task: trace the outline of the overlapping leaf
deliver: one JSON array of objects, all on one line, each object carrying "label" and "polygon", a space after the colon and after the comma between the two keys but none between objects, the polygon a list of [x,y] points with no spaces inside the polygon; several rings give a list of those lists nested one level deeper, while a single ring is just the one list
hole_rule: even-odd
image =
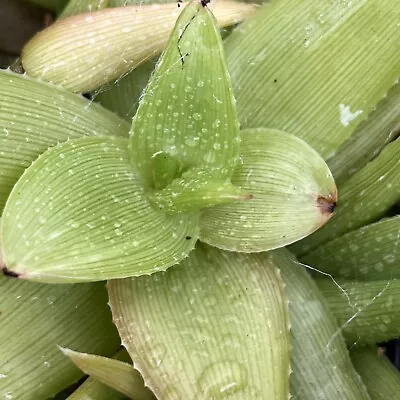
[{"label": "overlapping leaf", "polygon": [[340,278],[360,280],[389,280],[395,278],[400,278],[400,216],[382,220],[374,224],[371,224],[348,233],[322,245],[301,259],[301,261],[316,267],[320,270]]},{"label": "overlapping leaf", "polygon": [[109,0],[70,0],[59,16],[59,18],[64,18],[81,13],[95,11],[103,9],[108,6]]},{"label": "overlapping leaf", "polygon": [[106,85],[93,95],[93,99],[104,107],[116,113],[121,117],[131,122],[133,117],[136,112],[139,103],[139,99],[150,78],[155,66],[155,61],[151,59],[140,65],[128,74],[110,85]]},{"label": "overlapping leaf", "polygon": [[385,355],[381,349],[373,346],[352,349],[350,353],[353,364],[367,387],[371,400],[382,400],[395,399],[399,398],[400,378],[400,373]]},{"label": "overlapping leaf", "polygon": [[[175,4],[160,4],[144,5],[106,9],[101,11],[73,16],[57,22],[31,39],[23,49],[21,57],[23,65],[28,74],[63,86],[75,92],[84,92],[98,88],[104,84],[120,77],[151,57],[161,52],[165,45],[176,20],[183,7],[179,7]],[[255,7],[249,4],[233,2],[216,3],[215,13],[221,27],[237,23],[253,12]]]},{"label": "overlapping leaf", "polygon": [[281,272],[289,302],[289,315],[291,327],[292,355],[292,373],[290,378],[291,392],[292,398],[296,400],[346,399],[351,400],[369,399],[365,389],[351,363],[343,337],[333,316],[329,310],[327,302],[319,292],[317,287],[309,275],[288,251],[283,249],[263,254],[265,264],[275,266]]},{"label": "overlapping leaf", "polygon": [[313,146],[325,159],[330,158],[342,143],[353,133],[357,126],[386,94],[400,75],[400,61],[397,55],[400,51],[400,31],[398,27],[400,12],[397,0],[372,1],[360,0],[335,0],[331,1],[309,0],[302,1],[284,0],[271,0],[250,19],[241,25],[226,41],[227,60],[233,83],[234,92],[238,102],[238,115],[242,128],[265,127],[280,129],[295,134]]},{"label": "overlapping leaf", "polygon": [[388,341],[400,336],[400,281],[396,279],[364,282],[337,279],[335,283],[329,279],[316,279],[317,286],[327,301],[332,313],[336,318],[348,345],[356,345],[373,344]]},{"label": "overlapping leaf", "polygon": [[307,144],[294,136],[276,130],[258,129],[242,131],[241,159],[232,178],[232,183],[254,196],[250,201],[217,206],[202,211],[200,222],[201,226],[201,240],[223,249],[238,251],[264,251],[283,246],[309,234],[324,224],[332,215],[336,200],[336,188],[329,170],[322,158]]},{"label": "overlapping leaf", "polygon": [[[146,181],[153,189],[158,184],[156,175],[159,169],[165,171],[166,165],[157,166],[156,161],[162,156],[170,158],[170,163],[176,163],[176,172],[171,174],[170,182],[184,172],[197,169],[205,171],[209,176],[221,179],[230,178],[235,168],[239,154],[239,128],[237,120],[235,103],[224,57],[221,38],[210,11],[199,3],[192,3],[186,7],[178,20],[170,37],[168,48],[162,56],[142,99],[132,125],[130,146],[133,160]],[[179,195],[179,186],[174,191]]]},{"label": "overlapping leaf", "polygon": [[390,91],[387,97],[382,100],[377,106],[376,110],[371,113],[365,121],[361,122],[351,137],[339,148],[337,152],[327,163],[333,174],[338,185],[344,182],[380,153],[384,146],[399,136],[400,130],[400,85],[398,82]]},{"label": "overlapping leaf", "polygon": [[0,275],[0,283],[1,302],[0,309],[0,397],[5,399],[34,400],[50,398],[63,389],[74,383],[83,374],[72,365],[58,349],[57,345],[73,347],[80,350],[87,350],[98,354],[113,355],[121,342],[113,325],[107,302],[107,294],[103,283],[82,285],[48,285],[19,281]]},{"label": "overlapping leaf", "polygon": [[10,71],[0,70],[0,213],[12,188],[25,169],[42,153],[50,147],[71,138],[76,138],[89,135],[123,136],[128,134],[129,126],[117,116],[96,104],[90,102],[84,98],[43,82],[37,81],[25,76],[18,75]]},{"label": "overlapping leaf", "polygon": [[130,356],[124,357],[125,361],[121,361],[119,357],[112,359],[91,354],[77,352],[66,348],[62,348],[63,353],[70,358],[70,360],[87,374],[114,389],[136,400],[151,400],[155,399],[154,395],[144,386],[143,380],[138,371],[134,369],[132,365],[127,362]]},{"label": "overlapping leaf", "polygon": [[259,255],[239,255],[224,252],[202,244],[178,266],[171,268],[167,272],[147,277],[109,281],[108,286],[113,316],[123,342],[145,382],[158,398],[213,398],[286,400],[288,396],[289,356],[287,304],[281,279],[274,265],[265,265]]},{"label": "overlapping leaf", "polygon": [[137,172],[130,162],[127,150],[127,140],[103,137],[75,139],[50,149],[35,161],[15,186],[6,205],[1,223],[3,262],[8,269],[22,278],[48,282],[91,281],[146,274],[165,269],[181,260],[191,251],[198,236],[198,216],[184,214],[168,216],[157,210],[153,209],[146,196],[143,183]]},{"label": "overlapping leaf", "polygon": [[400,200],[400,138],[386,146],[378,156],[347,181],[340,189],[340,200],[338,209],[335,215],[329,223],[321,229],[303,240],[290,247],[299,256],[303,255],[318,247],[318,246],[346,233],[378,220],[395,204]]}]

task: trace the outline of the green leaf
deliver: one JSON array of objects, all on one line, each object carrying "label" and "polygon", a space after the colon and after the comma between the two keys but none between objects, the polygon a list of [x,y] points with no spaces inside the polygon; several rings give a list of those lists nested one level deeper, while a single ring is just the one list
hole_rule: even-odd
[{"label": "green leaf", "polygon": [[342,144],[334,156],[327,161],[327,163],[331,170],[336,181],[339,185],[348,179],[380,153],[384,146],[393,140],[399,135],[400,129],[400,84],[396,84],[389,92],[387,97],[378,104],[376,109],[370,114],[366,120],[360,123],[355,132],[349,139]]},{"label": "green leaf", "polygon": [[322,245],[301,259],[300,260],[336,277],[361,281],[368,280],[389,280],[393,278],[400,279],[400,215],[396,217],[385,219],[373,224],[368,225],[348,233]]},{"label": "green leaf", "polygon": [[356,348],[351,350],[350,354],[353,363],[363,381],[366,385],[372,400],[396,400],[400,399],[400,373],[385,355],[382,350],[374,346],[372,347]]},{"label": "green leaf", "polygon": [[110,84],[104,86],[93,94],[93,99],[104,107],[118,114],[120,117],[125,119],[130,122],[136,112],[142,93],[146,86],[155,67],[155,60],[152,59],[146,62],[145,62],[123,77]]},{"label": "green leaf", "polygon": [[61,348],[62,352],[69,357],[71,361],[85,373],[131,398],[138,400],[148,400],[155,399],[154,395],[144,386],[143,378],[133,366],[126,362],[121,361],[117,359],[113,359],[85,353],[81,353],[65,348]]},{"label": "green leaf", "polygon": [[232,178],[232,183],[254,196],[249,201],[213,207],[202,211],[200,222],[201,226],[200,237],[202,241],[226,250],[252,252],[270,250],[293,242],[311,233],[325,223],[332,215],[336,199],[336,188],[330,172],[324,161],[313,149],[300,139],[280,131],[265,129],[254,129],[242,131],[241,159]]},{"label": "green leaf", "polygon": [[47,285],[10,279],[0,275],[0,352],[1,356],[0,371],[0,399],[36,400],[48,398],[77,381],[82,375],[60,352],[56,345],[72,347],[81,350],[85,349],[98,354],[113,355],[121,343],[112,322],[109,309],[107,305],[107,294],[103,283],[80,285]]},{"label": "green leaf", "polygon": [[315,249],[325,243],[346,233],[378,220],[395,204],[400,200],[400,138],[385,147],[377,158],[372,161],[347,181],[339,188],[340,198],[337,211],[329,223],[317,232],[296,244],[290,247],[297,256],[302,256]]},{"label": "green leaf", "polygon": [[76,282],[100,280],[146,274],[165,269],[177,263],[192,250],[198,236],[198,215],[184,215],[168,216],[152,207],[145,194],[143,183],[134,167],[130,164],[127,150],[128,140],[102,137],[76,139],[50,149],[35,161],[15,186],[6,205],[1,223],[3,261],[8,269],[22,278],[47,282]]},{"label": "green leaf", "polygon": [[92,135],[106,135],[125,136],[129,130],[128,124],[112,113],[80,96],[68,92],[55,86],[4,70],[0,70],[0,214],[11,190],[25,169],[42,153],[50,147],[69,139]]},{"label": "green leaf", "polygon": [[109,0],[69,0],[67,5],[59,16],[59,19],[65,18],[74,15],[87,12],[91,12],[100,10],[106,8],[108,5]]},{"label": "green leaf", "polygon": [[[67,400],[126,400],[126,396],[125,396],[118,392],[103,384],[96,380],[89,377],[89,378],[84,381],[71,395],[67,397]],[[64,399],[65,396],[60,398]],[[58,400],[58,398],[55,399]]]},{"label": "green leaf", "polygon": [[109,281],[108,287],[112,312],[123,343],[133,360],[135,367],[141,372],[146,384],[158,398],[192,399],[196,398],[263,399],[286,400],[288,396],[289,360],[289,329],[287,317],[287,304],[281,279],[275,267],[263,264],[262,256],[227,253],[202,244],[182,263],[164,273],[146,277]]},{"label": "green leaf", "polygon": [[320,293],[315,283],[304,269],[285,248],[263,254],[265,266],[273,265],[280,270],[289,302],[289,316],[291,327],[291,334],[292,350],[291,367],[293,372],[290,377],[291,396],[293,400],[327,400],[340,399],[353,400],[370,399],[365,388],[351,363],[343,337],[326,301]]},{"label": "green leaf", "polygon": [[220,204],[228,204],[237,201],[251,200],[252,196],[241,189],[233,185],[229,179],[223,180],[216,178],[207,171],[195,168],[183,173],[179,179],[175,179],[172,183],[162,190],[150,194],[149,198],[158,208],[163,209],[167,212],[197,212],[200,208],[204,208]]},{"label": "green leaf", "polygon": [[343,142],[351,136],[357,126],[386,94],[400,75],[400,32],[398,25],[400,10],[397,0],[370,1],[362,0],[335,0],[331,1],[311,0],[298,1],[286,0],[271,0],[250,19],[241,25],[226,41],[227,63],[232,77],[234,93],[237,99],[239,120],[242,128],[265,127],[280,129],[294,134],[307,142],[326,159],[330,158]]},{"label": "green leaf", "polygon": [[359,345],[372,344],[383,342],[396,338],[400,336],[400,281],[396,279],[364,282],[340,280],[334,282],[329,279],[316,279],[317,286],[327,300],[329,307],[336,318],[347,343],[351,346],[355,344]]},{"label": "green leaf", "polygon": [[[73,92],[85,92],[96,89],[107,83],[119,78],[153,56],[161,53],[178,16],[183,8],[173,4],[156,4],[106,9],[96,12],[76,15],[56,22],[32,38],[25,46],[22,51],[21,58],[24,69],[30,75],[65,87]],[[254,5],[224,0],[224,4],[216,4],[215,13],[221,27],[231,25],[240,22],[254,11]]]},{"label": "green leaf", "polygon": [[[157,165],[153,160],[158,154],[165,154],[176,161],[182,171],[189,171],[202,168],[211,176],[223,180],[231,176],[237,164],[239,153],[239,128],[236,115],[235,101],[232,92],[230,78],[227,71],[220,34],[210,11],[199,3],[194,2],[185,8],[178,20],[170,37],[167,49],[161,57],[142,99],[132,125],[130,144],[132,158],[148,185],[153,188],[157,185],[155,178]],[[177,185],[171,190],[190,193],[191,189],[197,192],[197,185],[192,186],[190,180],[197,178],[195,173],[188,180],[185,190],[186,179],[182,175],[183,185]]]}]

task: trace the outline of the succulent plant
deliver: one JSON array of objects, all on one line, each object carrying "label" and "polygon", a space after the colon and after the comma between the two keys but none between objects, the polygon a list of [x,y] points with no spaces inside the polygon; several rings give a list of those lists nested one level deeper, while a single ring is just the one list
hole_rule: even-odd
[{"label": "succulent plant", "polygon": [[[67,398],[73,399],[289,399],[395,399],[400,374],[372,346],[400,336],[398,266],[400,258],[400,221],[395,206],[400,202],[399,113],[399,89],[400,11],[395,1],[302,1],[274,0],[261,6],[227,1],[135,5],[135,1],[69,1],[54,23],[31,39],[22,50],[20,62],[25,74],[0,69],[0,267],[5,275],[0,278],[0,395],[7,399],[66,398],[65,391],[85,373],[91,376]],[[363,359],[370,361],[385,390],[375,390],[370,371],[363,366]],[[222,38],[220,28],[236,24],[245,21]]]}]

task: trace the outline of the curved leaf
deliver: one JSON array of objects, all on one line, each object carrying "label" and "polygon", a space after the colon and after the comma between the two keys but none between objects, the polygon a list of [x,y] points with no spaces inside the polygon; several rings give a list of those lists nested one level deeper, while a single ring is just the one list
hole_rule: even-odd
[{"label": "curved leaf", "polygon": [[[95,380],[89,377],[72,394],[68,396],[66,400],[126,400],[126,396]],[[61,398],[64,399],[64,397]]]},{"label": "curved leaf", "polygon": [[[156,4],[114,8],[74,16],[58,21],[38,34],[27,43],[22,51],[21,58],[24,69],[29,75],[61,85],[75,92],[86,92],[100,87],[104,84],[120,77],[151,57],[161,52],[165,44],[177,18],[183,7],[179,7],[175,4]],[[221,27],[237,23],[253,12],[255,7],[249,4],[226,1],[216,4],[215,13]]]},{"label": "curved leaf", "polygon": [[232,178],[232,183],[254,196],[250,201],[216,206],[202,211],[200,221],[201,230],[200,237],[202,241],[226,250],[250,252],[270,250],[293,242],[311,233],[325,223],[332,215],[336,200],[336,188],[330,172],[324,161],[313,149],[300,139],[280,131],[265,129],[243,130],[241,150],[241,159]]},{"label": "curved leaf", "polygon": [[235,169],[239,154],[239,128],[236,115],[235,101],[232,93],[231,84],[224,57],[221,36],[210,11],[199,3],[194,2],[187,6],[180,16],[170,37],[167,49],[161,57],[142,99],[132,124],[130,146],[133,160],[146,181],[151,187],[155,187],[154,176],[158,166],[154,162],[156,155],[165,154],[175,160],[181,172],[202,167],[209,175],[222,179],[229,178]]},{"label": "curved leaf", "polygon": [[376,109],[359,125],[352,136],[342,144],[334,156],[327,161],[337,184],[340,184],[348,179],[380,153],[384,146],[398,137],[400,132],[400,83],[397,83],[389,92],[387,96],[378,104]]},{"label": "curved leaf", "polygon": [[330,309],[336,318],[348,345],[356,345],[372,344],[383,342],[396,338],[400,336],[400,282],[398,279],[364,282],[339,280],[335,283],[328,279],[315,279],[318,287],[326,299]]},{"label": "curved leaf", "polygon": [[329,223],[320,230],[303,240],[290,247],[297,256],[301,256],[329,241],[346,233],[378,220],[395,204],[400,200],[400,138],[385,147],[376,159],[372,161],[352,177],[340,188],[340,202],[336,214]]},{"label": "curved leaf", "polygon": [[100,90],[95,92],[92,97],[95,101],[99,103],[104,107],[118,114],[120,117],[125,119],[130,122],[135,114],[138,106],[141,95],[146,86],[155,67],[155,60],[152,59],[145,62],[123,77],[109,85],[103,86]]},{"label": "curved leaf", "polygon": [[108,283],[109,296],[114,319],[120,333],[123,344],[131,355],[135,367],[141,372],[146,384],[155,394],[157,398],[192,399],[198,398],[263,399],[288,400],[289,359],[289,328],[287,318],[287,304],[281,279],[274,266],[263,264],[261,256],[227,253],[201,244],[193,253],[178,266],[170,269],[166,272],[136,279],[115,280]]},{"label": "curved leaf", "polygon": [[357,371],[366,385],[371,397],[371,400],[386,400],[390,399],[395,400],[400,399],[400,373],[380,349],[374,346],[372,347],[356,348],[351,350],[350,354],[354,365]]},{"label": "curved leaf", "polygon": [[100,10],[105,8],[108,6],[109,0],[70,0],[66,6],[60,14],[59,19],[82,13]]},{"label": "curved leaf", "polygon": [[12,188],[27,167],[42,153],[50,147],[71,138],[76,138],[91,135],[106,135],[125,136],[129,130],[128,124],[112,113],[80,96],[75,95],[55,86],[4,70],[0,70],[0,213]]},{"label": "curved leaf", "polygon": [[144,386],[143,377],[127,362],[91,354],[81,353],[65,348],[61,348],[62,352],[69,357],[72,362],[87,374],[105,384],[124,394],[130,398],[137,400],[150,400],[155,399],[154,395]]},{"label": "curved leaf", "polygon": [[47,285],[6,278],[1,274],[0,279],[0,386],[0,398],[5,399],[32,400],[45,399],[53,396],[79,379],[83,374],[68,361],[60,352],[56,345],[68,346],[109,356],[115,353],[121,342],[111,320],[110,310],[107,306],[107,294],[103,283],[80,285]]},{"label": "curved leaf", "polygon": [[292,133],[306,141],[326,159],[331,157],[341,144],[352,135],[357,126],[386,94],[400,76],[400,61],[397,55],[400,51],[400,32],[398,25],[400,10],[397,0],[370,1],[362,0],[335,0],[331,1],[311,0],[296,1],[288,0],[271,0],[250,19],[241,25],[226,41],[227,62],[232,77],[234,93],[237,99],[239,120],[242,128],[265,127],[280,129]]},{"label": "curved leaf", "polygon": [[191,251],[198,236],[198,217],[184,214],[169,216],[152,208],[144,192],[143,183],[134,167],[130,164],[127,149],[127,139],[104,138],[84,138],[73,140],[50,149],[35,161],[15,186],[7,202],[1,223],[3,261],[9,270],[25,279],[49,282],[72,282],[91,281],[146,274],[165,269],[181,260]]},{"label": "curved leaf", "polygon": [[370,400],[365,388],[351,363],[347,348],[334,317],[330,311],[327,303],[319,291],[314,281],[305,270],[285,248],[266,253],[264,257],[266,265],[273,265],[280,270],[289,302],[289,316],[291,327],[292,355],[292,373],[290,379],[291,395],[293,400],[331,400],[335,399],[358,400]]},{"label": "curved leaf", "polygon": [[400,216],[385,219],[373,224],[368,225],[339,237],[318,247],[300,260],[314,266],[319,270],[337,277],[361,281],[368,280],[389,280],[395,278],[400,279]]}]

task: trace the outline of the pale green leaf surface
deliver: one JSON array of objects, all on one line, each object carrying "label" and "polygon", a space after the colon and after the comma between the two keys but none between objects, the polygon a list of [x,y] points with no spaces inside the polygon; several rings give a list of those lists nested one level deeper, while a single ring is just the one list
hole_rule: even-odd
[{"label": "pale green leaf surface", "polygon": [[250,195],[240,188],[233,185],[229,179],[222,180],[215,177],[206,170],[199,169],[195,168],[183,173],[182,176],[176,179],[169,185],[165,189],[156,191],[148,196],[157,208],[164,209],[170,213],[183,212],[195,212],[202,208],[213,206],[220,204],[228,204],[234,201],[247,201],[252,199],[252,195]]},{"label": "pale green leaf surface", "polygon": [[58,18],[60,19],[64,18],[81,13],[97,11],[105,8],[108,6],[109,0],[70,0],[59,16]]},{"label": "pale green leaf surface", "polygon": [[287,304],[281,279],[275,267],[264,263],[261,256],[229,253],[201,244],[180,265],[149,277],[109,281],[108,287],[112,312],[123,343],[132,358],[135,367],[141,372],[146,384],[155,394],[157,398],[173,399],[260,399],[288,400],[289,360],[289,328],[287,318]]},{"label": "pale green leaf surface", "polygon": [[[119,78],[153,56],[161,53],[178,16],[184,7],[179,7],[175,4],[157,4],[141,5],[106,9],[90,13],[81,14],[58,21],[32,38],[25,46],[22,51],[21,58],[25,71],[30,75],[65,87],[75,92],[85,92],[96,89],[107,83]],[[250,4],[224,1],[215,5],[214,11],[221,27],[228,26],[239,22],[254,12],[255,6]]]},{"label": "pale green leaf surface", "polygon": [[[127,398],[123,394],[102,383],[94,378],[90,376],[69,396],[68,396],[67,400],[124,400]],[[124,361],[131,362],[131,360],[125,349],[121,349],[112,357],[115,359]]]},{"label": "pale green leaf surface", "polygon": [[371,400],[400,400],[400,373],[380,349],[374,346],[372,347],[365,347],[361,348],[357,347],[351,350],[350,353],[353,364],[367,387]]},{"label": "pale green leaf surface", "polygon": [[138,400],[150,400],[155,399],[154,395],[144,385],[143,379],[137,370],[135,370],[131,364],[119,360],[86,353],[81,353],[65,348],[61,348],[64,354],[70,358],[70,360],[86,374],[115,389],[129,397]]},{"label": "pale green leaf surface", "polygon": [[395,139],[399,135],[400,129],[400,84],[396,84],[389,92],[386,98],[381,101],[367,119],[360,123],[352,136],[342,144],[335,155],[326,162],[332,172],[336,182],[339,186],[379,154],[384,146]]},{"label": "pale green leaf surface", "polygon": [[368,280],[389,280],[393,278],[400,279],[400,216],[395,216],[363,227],[348,233],[324,244],[318,247],[313,251],[302,258],[301,261],[315,267],[319,270],[337,277],[361,281]]},{"label": "pale green leaf surface", "polygon": [[126,75],[112,83],[103,87],[94,93],[93,99],[104,107],[116,113],[121,117],[131,122],[133,117],[136,112],[139,103],[139,99],[148,82],[155,67],[155,60],[152,59],[145,62]]},{"label": "pale green leaf surface", "polygon": [[116,391],[94,379],[90,377],[84,381],[70,396],[68,396],[67,400],[126,400],[126,396]]},{"label": "pale green leaf surface", "polygon": [[266,263],[273,265],[280,270],[289,302],[289,316],[291,327],[292,355],[291,362],[292,373],[290,377],[291,396],[293,400],[327,400],[340,399],[353,400],[370,399],[360,379],[352,366],[343,337],[333,316],[329,310],[327,303],[319,291],[315,283],[309,275],[288,251],[283,249],[265,253],[264,258]]},{"label": "pale green leaf surface", "polygon": [[362,0],[335,0],[331,1],[311,0],[298,1],[288,0],[271,0],[250,19],[241,25],[226,41],[227,63],[232,77],[234,93],[238,104],[238,115],[242,128],[265,127],[280,129],[294,134],[309,143],[326,159],[331,157],[341,144],[353,133],[357,126],[386,94],[400,75],[400,32],[398,25],[400,18],[400,8],[397,0],[372,1]]},{"label": "pale green leaf surface", "polygon": [[339,189],[339,194],[340,198],[337,210],[334,216],[323,228],[301,241],[290,247],[299,257],[329,241],[346,233],[378,220],[395,204],[400,200],[400,138],[386,146],[378,156],[347,181]]},{"label": "pale green leaf surface", "polygon": [[235,102],[225,61],[221,37],[212,15],[208,8],[194,2],[187,6],[179,18],[171,34],[166,51],[160,58],[155,71],[147,87],[132,124],[130,146],[133,160],[148,184],[153,187],[154,159],[156,155],[165,153],[177,161],[181,169],[204,168],[209,174],[219,178],[230,178],[235,168],[239,154],[239,128],[237,120]]},{"label": "pale green leaf surface", "polygon": [[254,196],[251,200],[213,207],[202,211],[200,222],[201,229],[200,236],[201,240],[210,244],[227,250],[251,252],[268,250],[286,245],[302,238],[320,227],[331,217],[336,199],[336,187],[330,172],[324,161],[313,149],[300,139],[281,131],[265,129],[242,130],[241,159],[232,178],[232,183]]},{"label": "pale green leaf surface", "polygon": [[339,279],[334,282],[330,279],[315,279],[318,287],[326,299],[331,311],[336,318],[340,328],[349,346],[354,345],[373,344],[390,340],[400,336],[400,281],[396,279],[364,282],[352,281],[343,280]]},{"label": "pale green leaf surface", "polygon": [[42,153],[50,147],[71,138],[76,138],[89,135],[122,136],[127,135],[129,128],[128,124],[112,113],[80,96],[71,93],[61,88],[24,76],[13,73],[8,70],[0,70],[0,214],[12,188],[27,167]]},{"label": "pale green leaf surface", "polygon": [[134,167],[129,162],[126,139],[104,138],[84,138],[73,140],[50,149],[35,161],[15,186],[6,205],[1,223],[3,262],[8,269],[26,279],[50,282],[72,282],[91,281],[146,274],[165,269],[177,263],[191,251],[198,236],[198,216],[189,214],[168,216],[151,206],[144,191],[143,183]]},{"label": "pale green leaf surface", "polygon": [[31,400],[46,399],[72,384],[83,375],[59,350],[57,344],[108,356],[114,354],[121,342],[111,320],[110,310],[107,305],[107,293],[103,283],[79,285],[48,285],[21,281],[0,275],[0,398],[5,399]]}]

